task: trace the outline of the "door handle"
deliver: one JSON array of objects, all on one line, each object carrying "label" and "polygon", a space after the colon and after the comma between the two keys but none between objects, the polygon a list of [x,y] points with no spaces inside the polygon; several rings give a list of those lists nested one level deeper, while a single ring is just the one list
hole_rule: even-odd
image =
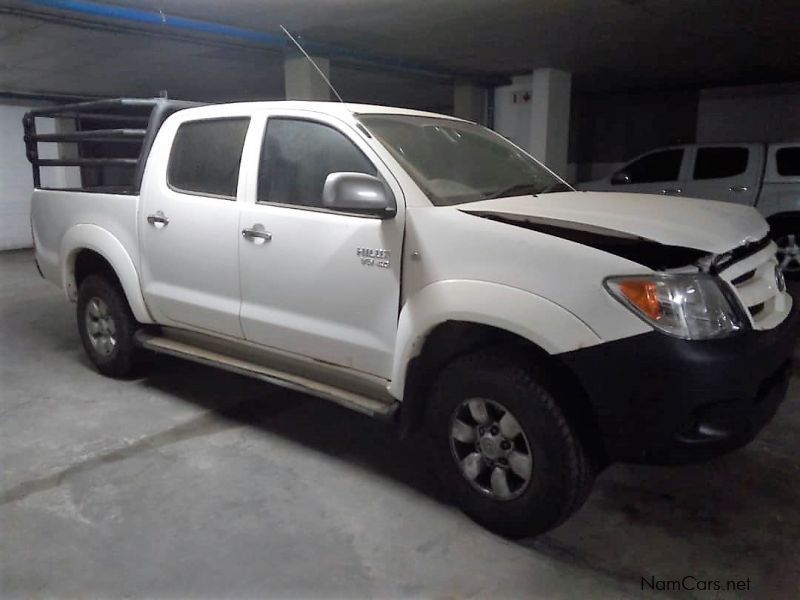
[{"label": "door handle", "polygon": [[677,194],[681,194],[683,189],[679,188],[665,188],[661,190],[661,193],[667,195]]},{"label": "door handle", "polygon": [[157,211],[156,213],[147,216],[147,222],[151,225],[157,228],[163,228],[169,224],[169,220],[162,211]]},{"label": "door handle", "polygon": [[261,229],[247,228],[242,230],[242,236],[249,241],[263,240],[263,242],[268,242],[272,240],[272,233]]},{"label": "door handle", "polygon": [[745,192],[749,190],[748,186],[737,185],[733,185],[729,187],[729,190],[733,192]]}]

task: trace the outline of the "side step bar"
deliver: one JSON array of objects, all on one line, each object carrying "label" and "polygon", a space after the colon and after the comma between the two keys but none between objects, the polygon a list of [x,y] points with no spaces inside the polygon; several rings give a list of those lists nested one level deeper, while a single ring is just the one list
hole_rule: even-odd
[{"label": "side step bar", "polygon": [[375,418],[391,420],[400,404],[396,401],[389,403],[364,396],[309,379],[301,376],[280,371],[258,364],[224,355],[179,341],[139,330],[135,336],[136,343],[151,351],[174,356],[265,381],[279,386],[309,394],[329,400],[348,408]]}]

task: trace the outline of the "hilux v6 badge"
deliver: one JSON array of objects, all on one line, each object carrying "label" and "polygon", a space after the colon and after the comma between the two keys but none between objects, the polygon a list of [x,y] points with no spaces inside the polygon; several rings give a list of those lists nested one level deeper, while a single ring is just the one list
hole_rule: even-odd
[{"label": "hilux v6 badge", "polygon": [[390,251],[386,249],[378,249],[358,247],[356,249],[356,253],[361,259],[361,264],[364,266],[375,266],[383,268],[390,268]]}]

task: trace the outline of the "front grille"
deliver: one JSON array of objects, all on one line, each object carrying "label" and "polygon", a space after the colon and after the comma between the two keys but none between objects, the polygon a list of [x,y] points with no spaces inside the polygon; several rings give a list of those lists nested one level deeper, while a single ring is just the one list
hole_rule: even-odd
[{"label": "front grille", "polygon": [[753,278],[757,270],[753,269],[753,270],[747,272],[742,275],[731,280],[731,285],[737,286]]},{"label": "front grille", "polygon": [[754,252],[740,253],[735,260],[727,262],[719,273],[720,277],[729,282],[742,304],[747,310],[754,329],[769,329],[780,324],[788,313],[791,301],[787,295],[778,289],[775,273],[777,262],[775,255],[776,247],[773,242],[754,244]]}]

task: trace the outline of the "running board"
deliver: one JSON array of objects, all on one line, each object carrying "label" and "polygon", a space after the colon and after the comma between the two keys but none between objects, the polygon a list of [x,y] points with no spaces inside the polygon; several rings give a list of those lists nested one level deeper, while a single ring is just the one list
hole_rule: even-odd
[{"label": "running board", "polygon": [[309,394],[329,400],[348,408],[375,418],[390,420],[398,408],[399,402],[384,402],[303,377],[299,375],[284,372],[251,362],[235,358],[172,339],[151,334],[144,331],[140,331],[135,334],[135,340],[138,345],[155,352],[170,355],[265,381],[279,386]]}]

